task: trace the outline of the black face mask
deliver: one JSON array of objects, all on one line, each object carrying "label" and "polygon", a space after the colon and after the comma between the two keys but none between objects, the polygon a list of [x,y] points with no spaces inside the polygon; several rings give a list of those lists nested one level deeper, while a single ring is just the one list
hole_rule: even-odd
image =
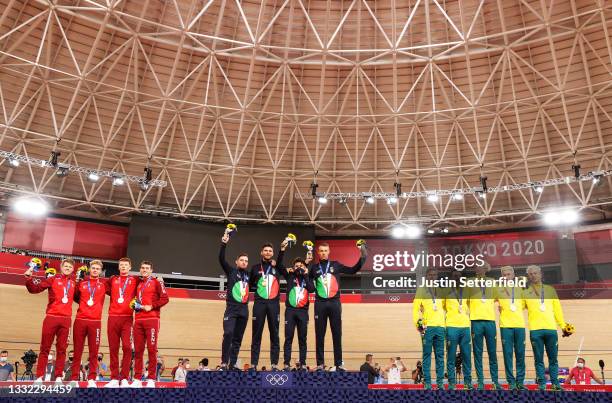
[{"label": "black face mask", "polygon": [[102,357],[98,357],[98,361],[102,361]]},{"label": "black face mask", "polygon": [[68,358],[71,362],[73,359],[73,357],[68,357]]}]

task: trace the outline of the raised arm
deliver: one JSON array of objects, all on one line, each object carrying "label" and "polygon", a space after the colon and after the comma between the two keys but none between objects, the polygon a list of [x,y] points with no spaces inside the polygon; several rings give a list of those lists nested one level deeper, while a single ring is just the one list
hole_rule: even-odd
[{"label": "raised arm", "polygon": [[283,262],[284,254],[288,244],[286,240],[283,240],[283,241],[280,246],[276,261],[276,267],[282,276],[286,278],[287,276],[287,271],[286,267]]},{"label": "raised arm", "polygon": [[219,255],[219,262],[225,274],[229,276],[231,269],[232,271],[232,266],[229,265],[226,260],[226,248],[229,237],[226,235],[223,236],[220,248]]},{"label": "raised arm", "polygon": [[339,263],[340,267],[339,268],[340,273],[347,274],[356,274],[362,267],[365,262],[367,255],[367,250],[365,246],[365,245],[359,247],[360,253],[360,257],[356,264],[350,267],[344,266],[345,265]]},{"label": "raised arm", "polygon": [[26,280],[25,284],[27,289],[29,293],[35,294],[40,293],[47,289],[51,287],[53,281],[50,281],[46,278],[36,278],[32,277],[33,269],[29,268],[24,274]]}]

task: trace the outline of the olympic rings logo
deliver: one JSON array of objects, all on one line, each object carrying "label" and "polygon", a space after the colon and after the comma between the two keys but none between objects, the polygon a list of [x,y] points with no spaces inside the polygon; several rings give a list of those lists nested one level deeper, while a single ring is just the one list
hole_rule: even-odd
[{"label": "olympic rings logo", "polygon": [[281,386],[288,382],[289,378],[289,376],[285,374],[266,374],[265,379],[270,385],[275,386]]},{"label": "olympic rings logo", "polygon": [[225,299],[227,296],[228,295],[224,292],[220,292],[219,291],[218,296],[221,299]]},{"label": "olympic rings logo", "polygon": [[388,298],[390,302],[399,302],[400,300],[400,296],[389,296]]},{"label": "olympic rings logo", "polygon": [[575,290],[573,293],[575,298],[584,298],[586,295],[586,291],[584,290]]}]

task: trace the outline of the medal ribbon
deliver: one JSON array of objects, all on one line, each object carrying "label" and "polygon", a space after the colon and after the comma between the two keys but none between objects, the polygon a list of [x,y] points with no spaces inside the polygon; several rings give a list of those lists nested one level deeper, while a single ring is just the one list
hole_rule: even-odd
[{"label": "medal ribbon", "polygon": [[90,296],[90,298],[89,299],[93,301],[94,299],[95,294],[97,289],[95,286],[92,293],[91,283],[91,279],[90,279],[87,284],[88,289]]},{"label": "medal ribbon", "polygon": [[[330,265],[330,261],[328,260],[325,271],[323,271],[323,270],[320,263],[318,265],[319,271],[321,272],[321,276],[324,276],[324,279],[327,280],[327,274],[329,273]],[[327,295],[329,295],[329,292],[330,282],[328,282],[325,285]]]},{"label": "medal ribbon", "polygon": [[64,297],[68,298],[68,293],[71,287],[71,284],[70,279],[66,278],[66,286],[64,286]]},{"label": "medal ribbon", "polygon": [[435,307],[436,304],[435,289],[435,287],[433,292],[432,293],[431,288],[427,287],[428,291],[432,298],[432,301]]},{"label": "medal ribbon", "polygon": [[139,293],[139,297],[138,299],[142,304],[142,294],[145,288],[150,281],[152,277],[150,276],[149,276],[144,284],[140,289]]},{"label": "medal ribbon", "polygon": [[461,309],[462,305],[462,296],[463,288],[460,288],[459,291],[459,295],[457,295],[457,292],[455,288],[453,288],[453,293],[458,301],[459,305],[459,309]]},{"label": "medal ribbon", "polygon": [[[126,278],[125,283],[124,281],[123,286],[120,286],[119,290],[120,298],[122,298],[123,300],[124,296],[125,290],[129,281],[129,277],[127,276],[125,276]],[[121,283],[121,277],[124,277],[122,276],[120,276],[120,285]]]}]

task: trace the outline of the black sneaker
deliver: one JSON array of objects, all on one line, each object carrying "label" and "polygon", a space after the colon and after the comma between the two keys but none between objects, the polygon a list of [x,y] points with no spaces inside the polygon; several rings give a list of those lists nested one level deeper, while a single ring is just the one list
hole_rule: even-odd
[{"label": "black sneaker", "polygon": [[317,366],[315,370],[316,372],[320,372],[325,371],[325,367],[324,365],[321,365]]},{"label": "black sneaker", "polygon": [[346,369],[342,366],[336,366],[336,372],[346,372]]}]

